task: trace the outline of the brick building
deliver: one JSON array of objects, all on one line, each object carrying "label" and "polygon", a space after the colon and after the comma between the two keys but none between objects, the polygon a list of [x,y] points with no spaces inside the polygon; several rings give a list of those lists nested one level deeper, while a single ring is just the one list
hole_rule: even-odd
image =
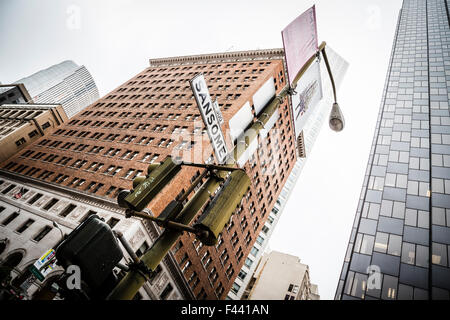
[{"label": "brick building", "polygon": [[[146,172],[149,163],[162,161],[168,156],[179,155],[184,160],[195,162],[213,162],[213,153],[199,112],[188,81],[201,72],[206,78],[212,98],[218,100],[223,116],[227,142],[230,149],[241,130],[251,125],[262,108],[256,105],[263,87],[272,86],[278,95],[286,84],[282,49],[275,49],[171,58],[151,59],[149,67],[75,116],[51,135],[42,138],[19,154],[3,163],[2,167],[12,172],[20,165],[22,174],[48,182],[83,191],[101,198],[113,200],[121,189],[131,189],[133,177]],[[216,247],[206,247],[201,245],[194,235],[184,234],[172,249],[174,255],[196,299],[224,299],[250,251],[297,159],[294,132],[290,115],[289,99],[285,99],[278,109],[279,118],[264,139],[258,138],[259,146],[246,164],[245,169],[252,182],[250,190],[226,227]],[[183,192],[203,169],[184,167],[174,180],[147,207],[157,216],[171,200]]]}]

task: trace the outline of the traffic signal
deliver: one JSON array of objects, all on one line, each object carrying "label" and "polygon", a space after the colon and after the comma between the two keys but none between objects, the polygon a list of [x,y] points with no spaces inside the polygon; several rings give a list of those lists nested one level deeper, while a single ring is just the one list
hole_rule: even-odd
[{"label": "traffic signal", "polygon": [[119,206],[130,209],[134,211],[142,211],[148,204],[175,176],[181,169],[181,165],[175,164],[170,157],[167,157],[162,164],[151,164],[148,169],[148,175],[145,177],[136,177],[133,181],[133,190],[131,191],[123,190],[118,196],[118,202]]},{"label": "traffic signal", "polygon": [[235,170],[229,175],[221,189],[215,196],[208,206],[196,225],[194,225],[194,228],[208,231],[206,236],[199,236],[199,240],[204,244],[208,246],[212,246],[217,244],[218,238],[225,225],[230,219],[237,206],[239,205],[243,197],[247,192],[250,185],[250,180],[244,170]]},{"label": "traffic signal", "polygon": [[92,290],[100,289],[113,275],[113,269],[123,257],[122,251],[109,225],[104,222],[96,215],[91,215],[87,220],[82,223],[70,233],[67,237],[56,249],[56,253],[57,263],[66,269],[71,265],[76,265],[80,267],[81,273],[81,277]]}]

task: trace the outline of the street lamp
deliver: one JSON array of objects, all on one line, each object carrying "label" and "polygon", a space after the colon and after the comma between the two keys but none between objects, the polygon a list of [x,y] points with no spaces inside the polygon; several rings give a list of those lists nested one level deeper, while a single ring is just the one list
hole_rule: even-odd
[{"label": "street lamp", "polygon": [[334,80],[329,63],[325,49],[325,42],[321,44],[320,50],[322,53],[332,85],[334,97],[334,101],[329,119],[329,125],[332,130],[336,132],[340,132],[344,129],[345,125],[345,121],[341,110],[337,101],[336,89]]},{"label": "street lamp", "polygon": [[334,103],[332,107],[332,109],[329,120],[329,125],[332,130],[337,132],[341,132],[344,129],[345,125],[345,121],[339,106],[338,103]]},{"label": "street lamp", "polygon": [[316,61],[317,57],[322,53],[332,86],[334,98],[334,101],[329,119],[329,125],[332,130],[336,132],[340,132],[344,129],[345,125],[345,121],[341,110],[337,101],[336,87],[325,49],[326,45],[326,42],[322,42],[317,51],[304,65],[300,70],[293,81],[292,88],[296,88],[298,82],[308,69],[314,61]]}]

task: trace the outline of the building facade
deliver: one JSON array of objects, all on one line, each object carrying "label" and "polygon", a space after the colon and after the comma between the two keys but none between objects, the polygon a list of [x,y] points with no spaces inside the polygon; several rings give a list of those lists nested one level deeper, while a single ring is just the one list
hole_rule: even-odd
[{"label": "building facade", "polygon": [[[331,84],[324,61],[321,61],[321,79],[323,79],[323,89],[324,97],[311,114],[303,129],[302,136],[302,146],[296,146],[302,150],[302,156],[297,161],[274,206],[269,216],[252,249],[229,292],[227,298],[233,300],[246,299],[249,293],[246,289],[252,277],[258,263],[269,244],[271,236],[280,218],[305,165],[313,148],[315,142],[326,121],[328,121],[333,94]],[[338,90],[341,85],[349,64],[332,49],[328,45],[326,51],[337,89]]]},{"label": "building facade", "polygon": [[14,84],[8,85],[0,84],[0,106],[4,104],[14,104],[33,103],[31,97],[23,84]]},{"label": "building facade", "polygon": [[[19,166],[26,167],[21,171],[29,177],[79,191],[104,199],[115,201],[120,190],[131,189],[133,179],[147,170],[149,163],[164,161],[167,156],[180,157],[185,161],[201,163],[213,162],[213,153],[188,81],[199,73],[203,73],[209,86],[211,96],[218,101],[224,120],[223,130],[226,134],[228,147],[232,147],[240,133],[253,123],[261,107],[261,88],[270,86],[277,95],[287,85],[281,49],[156,59],[149,60],[151,66],[72,118],[70,122],[56,131],[51,136],[42,138],[23,152],[2,164],[9,171],[13,171]],[[244,167],[252,182],[252,186],[226,227],[216,247],[205,247],[192,235],[184,234],[171,250],[196,299],[221,299],[225,297],[263,227],[297,159],[295,143],[288,98],[278,108],[279,116],[265,137],[258,140],[259,146]],[[187,189],[201,170],[184,166],[175,179],[148,206],[154,215],[158,216],[169,202]]]},{"label": "building facade", "polygon": [[[33,264],[48,250],[56,247],[62,238],[62,234],[68,234],[77,226],[91,215],[95,214],[102,218],[113,230],[121,232],[135,253],[140,257],[160,234],[159,228],[154,225],[134,218],[125,219],[123,209],[119,208],[115,201],[100,198],[78,190],[71,189],[8,171],[0,170],[0,284],[4,284],[25,296],[25,299],[59,299],[58,295],[52,294],[50,287],[59,277],[65,271],[60,267],[55,268],[42,282],[35,278],[31,285],[22,288],[31,274],[28,268]],[[193,294],[183,277],[173,256],[169,254],[159,266],[155,275],[140,290],[134,299],[157,299],[166,300],[193,299]],[[121,262],[125,264],[129,256],[123,247],[124,257]],[[119,277],[124,275],[116,269]],[[52,223],[57,222],[58,228]]]},{"label": "building facade", "polygon": [[248,286],[249,294],[247,300],[320,300],[317,285],[311,284],[309,273],[309,267],[301,263],[299,258],[294,256],[275,251],[273,251],[264,255],[260,261],[256,270]]},{"label": "building facade", "polygon": [[450,271],[449,267],[450,245],[450,121],[449,110],[450,88],[450,37],[448,4],[443,0],[404,0],[398,22],[386,82],[365,178],[335,298],[340,299],[384,299],[395,300],[450,299]]},{"label": "building facade", "polygon": [[0,107],[0,163],[10,158],[41,137],[51,133],[58,127],[65,123],[68,119],[61,105],[31,104],[5,104]]},{"label": "building facade", "polygon": [[76,114],[94,102],[99,98],[98,90],[92,77],[88,70],[83,66],[79,66],[72,61],[66,61],[37,72],[27,77],[20,79],[14,83],[23,83],[35,103],[42,103],[61,104],[70,119]]}]

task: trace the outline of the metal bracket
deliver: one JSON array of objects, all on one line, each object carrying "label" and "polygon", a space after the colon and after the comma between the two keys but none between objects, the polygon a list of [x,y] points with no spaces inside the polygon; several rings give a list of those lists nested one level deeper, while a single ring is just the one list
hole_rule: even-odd
[{"label": "metal bracket", "polygon": [[319,49],[316,53],[316,59],[317,57],[319,64],[321,61],[321,52],[323,52]]},{"label": "metal bracket", "polygon": [[151,277],[153,273],[153,271],[149,269],[145,263],[141,260],[140,259],[138,263],[134,262],[127,265],[130,270],[132,271],[136,271],[140,274],[148,281]]},{"label": "metal bracket", "polygon": [[259,119],[255,122],[258,123],[264,128],[265,128],[264,123],[260,120]]},{"label": "metal bracket", "polygon": [[[208,231],[204,230],[196,229],[187,225],[170,220],[165,220],[155,217],[149,215],[142,212],[138,212],[128,209],[126,213],[126,217],[136,217],[145,219],[150,220],[154,222],[158,225],[164,228],[169,229],[196,234],[198,236],[207,236]],[[132,259],[136,262],[136,259]]]},{"label": "metal bracket", "polygon": [[244,171],[243,169],[239,168],[230,167],[226,166],[215,165],[207,164],[199,164],[193,163],[181,162],[180,165],[184,165],[193,167],[204,168],[210,171],[215,170],[232,172],[233,171],[239,170]]},{"label": "metal bracket", "polygon": [[289,87],[288,91],[288,95],[293,96],[293,95],[297,95],[298,94],[296,90],[295,92],[296,86],[295,88]]}]

